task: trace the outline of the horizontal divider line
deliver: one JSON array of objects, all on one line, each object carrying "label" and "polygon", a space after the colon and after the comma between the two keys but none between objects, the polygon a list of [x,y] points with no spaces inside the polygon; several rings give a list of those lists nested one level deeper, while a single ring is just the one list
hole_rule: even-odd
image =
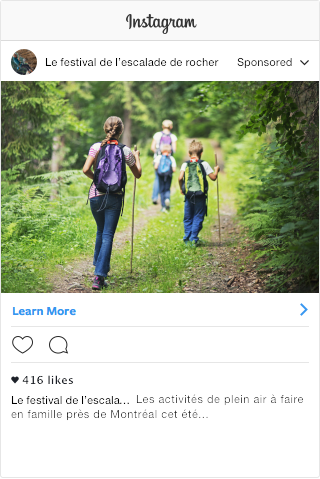
[{"label": "horizontal divider line", "polygon": [[96,361],[92,362],[80,361],[68,362],[50,361],[52,362],[36,361],[23,362],[21,361],[14,361],[10,364],[309,364],[309,361],[285,362],[269,362],[255,361],[250,362],[248,361],[225,361],[191,362],[193,361],[185,362],[168,362],[164,361],[154,362],[147,362],[129,361],[125,362],[115,361]]},{"label": "horizontal divider line", "polygon": [[150,325],[90,325],[30,325],[13,325],[10,327],[17,328],[309,328],[309,325],[234,325],[236,326],[230,325],[154,325],[156,326]]},{"label": "horizontal divider line", "polygon": [[[213,2],[220,1],[218,2],[225,1],[238,1],[236,0],[199,0],[201,1]],[[190,1],[194,2],[194,0],[162,0],[160,1],[164,1],[177,2],[175,1],[182,2]],[[279,0],[282,1],[297,1],[302,2],[302,0]],[[89,1],[87,0],[67,0],[68,1]],[[138,0],[141,1],[146,1],[151,2],[156,0]],[[4,1],[22,1],[20,0],[1,0]],[[126,2],[129,0],[117,0],[117,2],[126,1]],[[278,0],[263,0],[266,1],[280,1]],[[307,0],[310,1],[316,2],[319,0]],[[63,1],[65,2],[66,0],[55,0],[56,1]],[[105,0],[93,0],[96,1],[107,1]],[[258,1],[256,0],[244,0],[247,1]],[[44,1],[42,0],[32,0],[35,1]]]},{"label": "horizontal divider line", "polygon": [[189,39],[181,40],[165,39],[161,40],[145,39],[112,39],[108,40],[80,39],[74,39],[70,40],[66,39],[36,39],[38,40],[31,39],[25,40],[17,39],[5,40],[3,39],[0,41],[5,42],[23,41],[26,42],[41,42],[45,41],[56,42],[116,42],[168,42],[230,42],[319,42],[319,39],[308,39],[310,40],[302,39],[283,39],[279,40],[275,39],[241,39],[231,40],[209,39],[205,40],[195,39],[193,40]]},{"label": "horizontal divider line", "polygon": [[[162,0],[160,1],[181,2],[191,1],[194,2],[194,0]],[[220,1],[218,2],[227,1],[238,1],[236,0],[199,0],[201,1],[213,2]],[[281,1],[297,1],[302,2],[302,0],[280,0]],[[68,1],[89,1],[87,0],[67,0]],[[146,1],[151,2],[157,0],[138,0],[141,1]],[[4,1],[22,1],[20,0],[1,0]],[[129,0],[117,0],[117,2],[126,1],[126,2]],[[278,0],[264,0],[265,1],[280,1]],[[311,1],[316,2],[319,0],[308,0],[309,2]],[[66,0],[55,0],[56,1],[63,1],[65,2]],[[93,0],[96,1],[107,1],[105,0]],[[247,1],[256,1],[258,0],[244,0]],[[35,1],[44,1],[42,0],[32,0]],[[263,1],[263,0],[259,0],[259,1]]]}]

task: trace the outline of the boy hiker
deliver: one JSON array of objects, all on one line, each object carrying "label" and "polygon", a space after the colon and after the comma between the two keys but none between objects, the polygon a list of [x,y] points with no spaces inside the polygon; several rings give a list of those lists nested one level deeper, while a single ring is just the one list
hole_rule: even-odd
[{"label": "boy hiker", "polygon": [[170,190],[172,179],[172,175],[176,170],[176,162],[173,156],[171,156],[171,145],[167,144],[161,144],[161,154],[156,157],[154,161],[154,168],[158,175],[160,196],[161,198],[161,205],[162,207],[161,212],[167,212],[170,208]]},{"label": "boy hiker", "polygon": [[216,180],[220,167],[216,166],[213,170],[207,162],[201,160],[203,149],[201,142],[194,140],[189,144],[189,155],[190,159],[182,164],[179,177],[179,183],[181,194],[185,195],[184,222],[185,235],[183,239],[186,245],[196,246],[199,240],[198,235],[202,228],[204,217],[207,212],[207,206],[206,202],[207,198],[208,186],[207,175],[212,181]]},{"label": "boy hiker", "polygon": [[[174,153],[176,151],[177,137],[171,133],[173,126],[173,122],[170,120],[164,120],[162,124],[162,131],[154,134],[151,149],[154,153],[154,160],[159,155],[161,155],[161,147],[164,143],[171,146],[171,153]],[[152,199],[153,204],[158,204],[159,186],[159,180],[157,170],[155,170],[155,179],[153,188]]]}]

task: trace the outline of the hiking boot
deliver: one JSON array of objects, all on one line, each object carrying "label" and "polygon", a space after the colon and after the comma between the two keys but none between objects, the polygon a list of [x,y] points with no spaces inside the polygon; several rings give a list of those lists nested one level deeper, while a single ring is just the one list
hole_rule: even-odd
[{"label": "hiking boot", "polygon": [[170,199],[166,199],[165,202],[165,206],[167,210],[170,210]]},{"label": "hiking boot", "polygon": [[190,241],[187,239],[185,239],[183,240],[185,245],[188,246],[189,246]]},{"label": "hiking boot", "polygon": [[167,211],[165,207],[163,207],[160,211],[160,212],[167,213]]},{"label": "hiking boot", "polygon": [[151,202],[155,205],[159,204],[158,203],[158,201],[156,200],[154,200]]},{"label": "hiking boot", "polygon": [[105,288],[105,281],[103,276],[95,276],[92,286],[92,289],[95,290],[101,290],[104,286]]},{"label": "hiking boot", "polygon": [[197,242],[194,240],[192,241],[190,241],[190,246],[194,248],[198,247],[197,246]]}]

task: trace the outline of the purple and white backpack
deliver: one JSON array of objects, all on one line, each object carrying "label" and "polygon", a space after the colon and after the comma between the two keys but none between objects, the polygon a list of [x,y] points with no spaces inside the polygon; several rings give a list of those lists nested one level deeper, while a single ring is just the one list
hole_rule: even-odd
[{"label": "purple and white backpack", "polygon": [[101,148],[97,158],[97,165],[94,174],[93,182],[98,191],[104,193],[113,193],[124,192],[127,179],[125,157],[123,149],[125,145],[117,142],[109,143],[109,142]]},{"label": "purple and white backpack", "polygon": [[98,191],[105,194],[104,200],[99,210],[97,211],[102,211],[107,205],[109,194],[122,193],[122,204],[121,215],[122,215],[124,206],[125,188],[127,182],[126,165],[124,151],[123,149],[125,145],[111,139],[112,143],[108,142],[104,146],[100,148],[96,164],[97,165],[94,174],[93,183]]},{"label": "purple and white backpack", "polygon": [[161,150],[161,146],[164,145],[170,145],[171,147],[171,154],[172,152],[172,142],[171,133],[167,134],[166,134],[162,132],[162,135],[160,139],[159,146],[157,150],[157,154],[160,155],[162,154]]}]

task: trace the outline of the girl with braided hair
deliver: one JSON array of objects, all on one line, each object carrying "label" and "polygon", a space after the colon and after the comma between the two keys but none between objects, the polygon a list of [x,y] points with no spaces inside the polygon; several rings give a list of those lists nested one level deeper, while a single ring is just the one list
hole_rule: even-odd
[{"label": "girl with braided hair", "polygon": [[[92,213],[97,225],[97,230],[93,264],[95,267],[95,276],[92,287],[93,290],[100,290],[108,284],[104,280],[110,269],[110,262],[113,240],[121,211],[123,200],[123,192],[110,193],[112,192],[105,193],[98,191],[93,181],[89,191],[90,206]],[[93,144],[91,147],[83,169],[83,173],[92,180],[94,179],[94,172],[97,167],[97,160],[101,149],[106,145],[118,145],[118,141],[124,130],[124,126],[122,121],[119,117],[111,116],[106,121],[104,125],[104,130],[106,134],[106,138],[101,142]],[[136,178],[140,178],[142,172],[140,160],[139,151],[132,152],[128,147],[122,145],[125,162],[129,167]]]}]

